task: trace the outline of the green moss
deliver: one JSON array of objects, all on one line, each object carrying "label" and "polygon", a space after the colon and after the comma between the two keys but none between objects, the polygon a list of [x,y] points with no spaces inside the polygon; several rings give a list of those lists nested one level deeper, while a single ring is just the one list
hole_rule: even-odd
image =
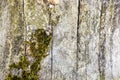
[{"label": "green moss", "polygon": [[[13,43],[12,53],[17,53],[21,54],[20,60],[19,62],[15,62],[10,65],[9,74],[7,75],[5,80],[39,80],[38,70],[39,72],[41,69],[41,63],[44,58],[48,55],[47,52],[49,48],[49,45],[52,39],[52,34],[51,34],[48,36],[45,31],[46,30],[40,28],[43,28],[45,26],[46,28],[46,24],[51,23],[48,25],[55,26],[58,24],[60,17],[59,13],[55,12],[56,11],[55,8],[47,10],[47,6],[43,9],[37,9],[36,6],[35,1],[26,0],[28,1],[26,1],[28,4],[24,6],[27,6],[27,8],[25,7],[25,19],[27,24],[30,25],[34,25],[38,26],[39,29],[35,30],[35,32],[31,34],[31,39],[28,40],[30,41],[25,41],[25,42],[30,49],[29,50],[27,54],[23,54],[22,52],[13,52],[16,51],[20,51],[21,49],[18,50],[18,47],[19,49],[22,42],[24,30],[23,29],[25,25],[24,25],[22,13],[22,8],[20,4],[21,4],[19,0],[10,0],[10,20],[13,27],[12,33],[13,37],[12,39]],[[21,76],[15,75],[12,73],[14,69],[21,70],[20,75]],[[52,17],[50,18],[49,19],[49,14],[52,13]],[[30,57],[31,59],[32,57],[33,61],[29,60]],[[19,36],[16,34],[20,34]],[[27,14],[32,13],[29,15]],[[35,10],[36,9],[38,10]],[[38,16],[35,16],[36,15]],[[49,21],[46,21],[47,20]]]},{"label": "green moss", "polygon": [[10,73],[7,78],[7,80],[22,80],[22,79],[16,76],[12,76]]},{"label": "green moss", "polygon": [[[46,53],[48,50],[50,42],[52,39],[52,35],[46,35],[46,33],[44,29],[38,29],[31,35],[31,39],[26,43],[30,46],[30,49],[31,55],[27,56],[29,55],[22,55],[20,58],[20,62],[11,64],[10,67],[10,72],[6,78],[6,80],[39,80],[38,72],[41,68],[41,62],[47,55]],[[18,69],[18,70],[22,69],[22,71],[21,76],[12,75],[12,73],[11,73],[13,69]],[[33,62],[29,61],[28,58],[28,57],[32,57],[34,60]],[[30,65],[30,70],[26,70],[29,68]]]}]

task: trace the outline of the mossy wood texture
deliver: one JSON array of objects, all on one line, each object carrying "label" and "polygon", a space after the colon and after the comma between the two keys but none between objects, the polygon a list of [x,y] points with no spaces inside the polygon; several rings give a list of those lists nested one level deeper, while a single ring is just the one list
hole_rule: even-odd
[{"label": "mossy wood texture", "polygon": [[120,40],[120,0],[48,0],[50,1],[44,0],[0,0],[0,80],[120,80]]}]

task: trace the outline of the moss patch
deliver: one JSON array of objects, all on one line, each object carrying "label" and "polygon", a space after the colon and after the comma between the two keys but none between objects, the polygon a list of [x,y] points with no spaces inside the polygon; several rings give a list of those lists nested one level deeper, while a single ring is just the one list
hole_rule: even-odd
[{"label": "moss patch", "polygon": [[[30,46],[29,52],[31,52],[26,54],[26,55],[23,54],[20,58],[20,62],[11,64],[10,67],[10,72],[6,78],[5,80],[39,80],[39,77],[38,72],[41,68],[41,62],[47,55],[47,53],[46,53],[48,50],[51,39],[52,41],[52,37],[51,33],[48,37],[48,34],[47,36],[45,30],[43,29],[38,29],[35,31],[36,32],[32,34],[31,37],[30,41],[25,42]],[[11,72],[15,69],[19,70],[23,70],[22,71],[20,74],[20,76],[16,75],[15,75]],[[32,57],[33,61],[29,60],[30,57],[31,59]]]},{"label": "moss patch", "polygon": [[[41,71],[41,63],[43,59],[47,56],[47,52],[49,48],[49,45],[52,39],[52,33],[50,33],[49,37],[46,33],[46,32],[47,31],[42,28],[49,26],[47,25],[55,26],[57,25],[60,19],[60,15],[58,10],[54,8],[49,8],[48,5],[44,5],[44,9],[42,6],[38,6],[35,1],[31,2],[33,1],[26,0],[25,3],[24,11],[24,15],[22,15],[23,8],[20,0],[9,0],[10,6],[9,4],[10,12],[10,18],[11,24],[13,28],[12,28],[10,36],[11,35],[12,35],[11,40],[13,43],[11,44],[12,48],[11,50],[14,50],[11,52],[13,56],[15,52],[16,54],[17,53],[21,55],[20,58],[19,62],[15,62],[10,65],[9,66],[9,74],[7,75],[5,80],[39,80],[39,76],[38,73],[40,69]],[[25,15],[25,22],[27,26],[31,25],[33,26],[37,26],[38,29],[36,30],[31,34],[30,33],[30,37],[28,41],[25,41],[25,43],[27,46],[26,52],[24,53],[22,52],[22,48],[19,46],[23,45],[24,41],[23,42],[24,30],[25,26],[23,18]],[[49,15],[52,14],[52,15],[50,18]],[[19,50],[17,49],[20,48]],[[15,51],[20,51],[18,52]]]}]

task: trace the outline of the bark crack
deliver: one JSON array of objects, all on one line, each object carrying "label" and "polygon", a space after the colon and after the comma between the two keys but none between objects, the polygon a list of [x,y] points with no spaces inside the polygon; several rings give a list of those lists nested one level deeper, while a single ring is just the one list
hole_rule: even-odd
[{"label": "bark crack", "polygon": [[80,51],[79,48],[79,42],[80,38],[79,33],[80,19],[80,0],[78,0],[78,13],[77,18],[78,16],[77,21],[77,45],[76,43],[77,47],[76,60],[76,80],[78,80],[78,72],[77,74],[78,70],[78,63],[79,55],[78,55]]},{"label": "bark crack", "polygon": [[104,31],[104,26],[105,28],[104,24],[105,18],[104,16],[107,14],[105,13],[106,11],[105,7],[102,0],[101,9],[100,20],[99,33],[99,47],[98,60],[98,68],[99,72],[100,80],[105,80],[105,60],[106,62],[105,57],[105,47],[106,39],[106,35]]},{"label": "bark crack", "polygon": [[[51,58],[51,80],[53,80],[52,75],[53,77],[53,39],[52,39],[51,44],[51,48],[50,52]],[[53,38],[53,29],[51,21],[52,14],[53,13],[49,12],[49,26],[51,27],[52,31],[52,36]]]},{"label": "bark crack", "polygon": [[[24,29],[24,41],[28,40],[27,39],[27,29],[25,25],[25,13],[24,4],[24,0],[22,0],[22,10],[23,14],[22,12],[22,17]],[[24,55],[26,55],[26,50],[27,46],[25,42],[24,44]]]}]

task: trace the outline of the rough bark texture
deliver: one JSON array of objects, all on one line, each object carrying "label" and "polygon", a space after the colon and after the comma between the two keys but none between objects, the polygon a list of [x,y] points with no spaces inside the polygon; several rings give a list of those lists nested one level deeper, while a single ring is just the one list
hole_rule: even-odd
[{"label": "rough bark texture", "polygon": [[8,72],[9,66],[12,62],[18,62],[19,60],[20,53],[22,52],[26,53],[26,46],[23,41],[29,40],[30,35],[37,29],[40,28],[45,28],[49,26],[50,23],[54,28],[53,29],[53,39],[49,53],[49,55],[43,60],[42,64],[42,68],[39,73],[40,75],[40,80],[120,80],[120,44],[120,1],[118,0],[60,0],[58,5],[55,5],[55,12],[51,13],[48,12],[48,6],[41,0],[0,0],[0,80],[4,80]]}]

